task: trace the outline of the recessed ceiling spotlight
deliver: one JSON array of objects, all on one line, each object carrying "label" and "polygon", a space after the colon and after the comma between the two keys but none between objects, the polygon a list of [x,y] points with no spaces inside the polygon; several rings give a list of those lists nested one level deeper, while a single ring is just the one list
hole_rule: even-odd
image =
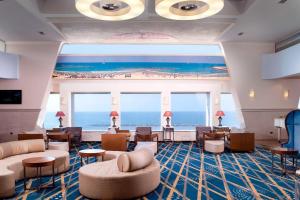
[{"label": "recessed ceiling spotlight", "polygon": [[244,32],[240,32],[239,31],[238,36],[240,36],[244,35]]},{"label": "recessed ceiling spotlight", "polygon": [[41,31],[37,32],[41,35],[45,35],[45,32]]},{"label": "recessed ceiling spotlight", "polygon": [[75,0],[75,5],[77,10],[82,14],[86,16],[94,19],[110,21],[115,21],[128,20],[137,17],[143,13],[145,9],[145,0]]},{"label": "recessed ceiling spotlight", "polygon": [[281,0],[277,3],[282,4],[283,4],[287,2],[287,0]]},{"label": "recessed ceiling spotlight", "polygon": [[157,14],[165,18],[175,20],[196,20],[206,18],[212,16],[216,14],[222,10],[224,6],[224,0],[155,0],[155,10]]}]

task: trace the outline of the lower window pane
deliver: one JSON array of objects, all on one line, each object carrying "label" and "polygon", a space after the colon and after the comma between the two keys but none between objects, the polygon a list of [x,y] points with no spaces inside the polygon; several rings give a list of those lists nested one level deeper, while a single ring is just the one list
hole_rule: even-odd
[{"label": "lower window pane", "polygon": [[110,117],[109,115],[111,111],[111,95],[107,93],[103,93],[99,94],[95,93],[88,94],[78,93],[74,93],[72,100],[73,101],[72,124],[74,126],[78,126],[83,128],[83,130],[107,130],[110,126]]},{"label": "lower window pane", "polygon": [[172,122],[172,126],[174,126],[176,130],[195,130],[195,127],[200,125],[204,126],[209,123],[208,122],[208,94],[206,93],[172,93],[171,96],[171,110],[173,113]]},{"label": "lower window pane", "polygon": [[152,130],[160,130],[161,128],[160,123],[161,125],[161,95],[158,93],[121,93],[121,128],[128,130],[135,130],[139,126],[148,126],[152,127]]}]

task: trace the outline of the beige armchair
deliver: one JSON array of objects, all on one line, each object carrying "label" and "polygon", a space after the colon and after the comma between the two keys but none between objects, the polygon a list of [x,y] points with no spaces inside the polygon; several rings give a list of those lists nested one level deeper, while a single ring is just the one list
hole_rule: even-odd
[{"label": "beige armchair", "polygon": [[135,142],[142,141],[153,141],[156,137],[156,141],[158,141],[158,134],[153,134],[152,132],[152,128],[150,127],[136,127]]}]

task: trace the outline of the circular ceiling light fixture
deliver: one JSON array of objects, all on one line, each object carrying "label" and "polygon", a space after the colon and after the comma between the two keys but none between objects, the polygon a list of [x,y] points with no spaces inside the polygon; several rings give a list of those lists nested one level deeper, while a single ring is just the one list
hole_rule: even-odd
[{"label": "circular ceiling light fixture", "polygon": [[156,0],[155,4],[156,8],[155,9],[157,14],[165,18],[176,20],[195,20],[205,18],[216,14],[223,9],[224,5],[224,0]]},{"label": "circular ceiling light fixture", "polygon": [[119,21],[131,19],[136,17],[140,15],[144,12],[145,8],[145,0],[76,0],[76,1],[75,5],[77,10],[82,14],[86,16],[94,19],[110,21]]}]

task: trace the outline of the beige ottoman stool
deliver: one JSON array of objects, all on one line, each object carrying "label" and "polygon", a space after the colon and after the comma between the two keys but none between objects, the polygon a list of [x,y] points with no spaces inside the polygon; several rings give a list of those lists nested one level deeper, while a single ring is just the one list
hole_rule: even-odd
[{"label": "beige ottoman stool", "polygon": [[204,150],[208,152],[215,153],[220,153],[224,152],[224,140],[206,140],[204,146]]},{"label": "beige ottoman stool", "polygon": [[157,142],[138,142],[134,150],[136,150],[134,151],[144,148],[149,149],[153,152],[154,156],[157,152]]},{"label": "beige ottoman stool", "polygon": [[67,142],[49,142],[48,145],[48,149],[51,150],[61,150],[69,152],[69,143]]}]

